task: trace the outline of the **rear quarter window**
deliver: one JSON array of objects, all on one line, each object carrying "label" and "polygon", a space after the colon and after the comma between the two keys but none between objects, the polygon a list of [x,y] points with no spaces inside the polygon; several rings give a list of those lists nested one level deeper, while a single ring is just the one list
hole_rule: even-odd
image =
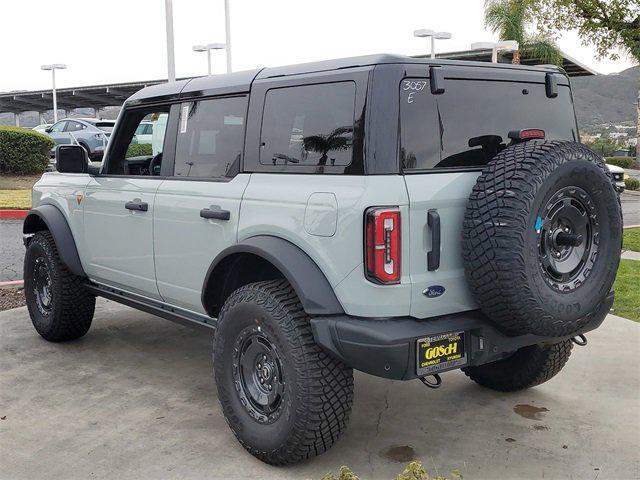
[{"label": "rear quarter window", "polygon": [[298,166],[316,166],[321,171],[327,166],[348,166],[352,161],[356,84],[348,81],[343,82],[286,87],[268,90],[265,99],[261,133],[260,154],[260,165],[285,165],[294,169]]},{"label": "rear quarter window", "polygon": [[[577,140],[577,130],[569,86],[559,85],[558,97],[547,98],[544,83],[521,83],[500,81],[462,80],[446,79],[444,94],[432,95],[428,85],[428,79],[404,79],[400,87],[400,133],[401,137],[400,160],[403,170],[444,169],[458,169],[482,167],[509,144],[508,131],[530,128],[544,129],[546,139]],[[424,88],[419,88],[422,83],[426,84]]]}]

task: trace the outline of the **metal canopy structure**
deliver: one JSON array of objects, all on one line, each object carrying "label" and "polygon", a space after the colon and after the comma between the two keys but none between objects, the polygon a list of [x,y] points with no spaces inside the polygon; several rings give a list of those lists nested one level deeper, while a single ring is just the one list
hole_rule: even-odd
[{"label": "metal canopy structure", "polygon": [[[68,110],[79,108],[91,108],[98,109],[110,106],[120,106],[131,95],[145,87],[167,82],[165,80],[137,82],[57,89],[57,101],[59,109]],[[48,90],[0,93],[0,112],[10,112],[16,114],[29,111],[42,112],[50,111],[53,107],[52,90]]]},{"label": "metal canopy structure", "polygon": [[[92,108],[96,110],[110,106],[120,106],[129,97],[144,87],[166,83],[166,79],[125,83],[57,89],[57,96],[58,108],[67,111],[79,108]],[[20,113],[32,111],[42,113],[53,109],[53,101],[51,88],[46,90],[0,93],[0,113],[7,112],[14,113],[18,125]],[[437,59],[490,62],[492,54],[491,48],[435,54]],[[563,58],[562,67],[570,77],[579,76],[598,75],[595,71],[562,52]],[[522,58],[522,65],[536,66],[541,64],[540,60]],[[504,53],[498,60],[503,63],[511,63],[512,53]],[[420,60],[427,57],[423,55],[413,57]]]},{"label": "metal canopy structure", "polygon": [[[479,49],[472,50],[442,53],[436,54],[436,58],[444,59],[476,61],[491,62],[492,53],[492,49]],[[569,77],[597,75],[596,71],[581,63],[565,53],[561,52],[563,59],[561,67],[563,68]],[[521,58],[521,64],[531,66],[540,65],[545,63],[538,59]],[[499,62],[504,63],[511,63],[513,56],[511,52],[504,52],[499,57]],[[420,56],[416,58],[424,58],[427,56]]]}]

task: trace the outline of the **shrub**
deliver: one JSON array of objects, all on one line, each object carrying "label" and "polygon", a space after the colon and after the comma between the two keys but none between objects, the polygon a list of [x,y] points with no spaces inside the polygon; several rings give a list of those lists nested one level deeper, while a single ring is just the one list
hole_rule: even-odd
[{"label": "shrub", "polygon": [[126,158],[132,157],[145,156],[149,156],[153,155],[152,146],[151,144],[131,144],[128,148],[126,154]]},{"label": "shrub", "polygon": [[605,161],[609,164],[618,166],[622,168],[632,168],[634,164],[634,157],[616,156],[618,157],[607,157]]},{"label": "shrub", "polygon": [[624,179],[626,189],[631,190],[639,190],[640,188],[640,180],[637,179],[632,177],[629,177]]},{"label": "shrub", "polygon": [[45,135],[29,129],[17,127],[5,126],[0,126],[0,173],[24,175],[22,174],[42,174],[46,169],[50,159],[50,151],[55,144],[53,140]]}]

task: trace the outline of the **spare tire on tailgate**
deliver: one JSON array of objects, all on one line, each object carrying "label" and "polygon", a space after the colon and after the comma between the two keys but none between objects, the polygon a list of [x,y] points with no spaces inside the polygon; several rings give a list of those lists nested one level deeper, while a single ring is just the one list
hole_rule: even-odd
[{"label": "spare tire on tailgate", "polygon": [[484,169],[471,193],[465,213],[463,229],[463,255],[466,275],[473,294],[485,314],[503,331],[511,335],[530,334],[557,337],[575,334],[603,310],[604,302],[613,285],[621,253],[622,219],[620,205],[602,158],[581,144],[567,141],[541,141],[535,140],[510,146],[498,154]]}]

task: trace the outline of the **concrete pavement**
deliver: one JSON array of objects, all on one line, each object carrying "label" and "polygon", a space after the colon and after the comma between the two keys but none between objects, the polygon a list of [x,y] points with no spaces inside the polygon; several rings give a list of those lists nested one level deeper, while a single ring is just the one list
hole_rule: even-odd
[{"label": "concrete pavement", "polygon": [[575,349],[568,364],[560,375],[542,386],[520,393],[504,394],[480,388],[458,371],[443,374],[444,386],[435,392],[417,382],[394,382],[356,373],[355,403],[350,425],[344,437],[327,453],[304,464],[286,468],[268,467],[250,456],[236,443],[219,410],[212,373],[210,339],[200,333],[101,299],[91,331],[83,339],[65,344],[50,344],[40,338],[31,327],[25,307],[0,314],[0,479],[104,478],[133,479],[246,479],[251,478],[316,479],[346,463],[364,479],[392,479],[411,457],[419,458],[433,474],[435,465],[441,474],[458,468],[466,479],[565,478],[584,479],[625,479],[640,478],[640,324],[610,315],[602,328],[588,335],[589,346]]}]

